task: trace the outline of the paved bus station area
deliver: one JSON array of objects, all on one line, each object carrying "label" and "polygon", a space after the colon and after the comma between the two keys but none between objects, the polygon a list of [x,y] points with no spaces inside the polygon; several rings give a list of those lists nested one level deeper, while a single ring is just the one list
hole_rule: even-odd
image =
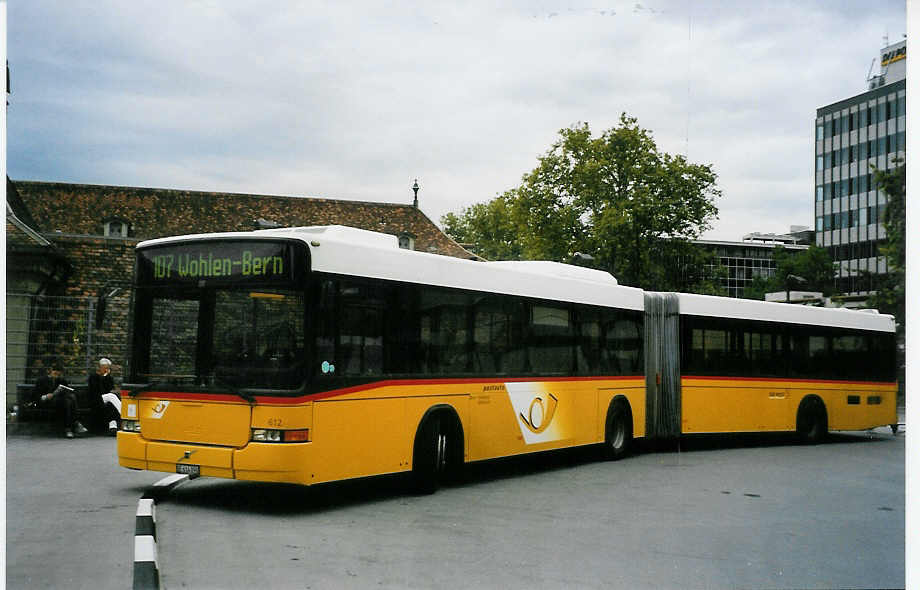
[{"label": "paved bus station area", "polygon": [[[259,586],[280,588],[639,587],[755,588],[894,587],[904,586],[904,427],[896,436],[888,429],[832,435],[827,443],[815,446],[796,445],[787,437],[735,437],[682,441],[679,450],[645,451],[615,463],[600,461],[590,452],[570,451],[475,465],[464,481],[426,497],[409,494],[398,476],[304,488],[203,478],[178,486],[156,506],[157,546],[162,587],[226,588]],[[7,436],[7,588],[125,588],[131,584],[137,502],[164,473],[129,471],[116,465],[115,440],[106,436],[70,440],[50,433],[11,428]]]}]

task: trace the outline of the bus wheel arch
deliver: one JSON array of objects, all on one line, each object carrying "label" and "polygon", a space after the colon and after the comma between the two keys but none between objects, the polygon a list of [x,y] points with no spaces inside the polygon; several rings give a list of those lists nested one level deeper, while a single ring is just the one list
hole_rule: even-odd
[{"label": "bus wheel arch", "polygon": [[828,430],[828,418],[826,406],[818,395],[812,394],[804,397],[799,404],[796,417],[796,433],[801,441],[808,444],[815,444],[820,442],[826,437]]},{"label": "bus wheel arch", "polygon": [[412,473],[413,487],[417,492],[428,494],[435,492],[441,484],[458,475],[464,459],[464,436],[462,424],[455,409],[449,405],[443,404],[430,407],[422,417],[417,428],[413,445],[412,462]]},{"label": "bus wheel arch", "polygon": [[605,421],[605,431],[604,450],[607,457],[612,460],[617,460],[623,458],[629,453],[632,442],[633,432],[633,420],[631,406],[624,395],[616,395],[609,404]]}]

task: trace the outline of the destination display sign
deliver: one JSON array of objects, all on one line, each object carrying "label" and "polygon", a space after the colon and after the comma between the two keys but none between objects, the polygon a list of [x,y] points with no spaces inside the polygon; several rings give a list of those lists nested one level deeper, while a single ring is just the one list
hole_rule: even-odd
[{"label": "destination display sign", "polygon": [[272,283],[289,282],[294,278],[295,264],[295,250],[290,242],[243,240],[214,240],[161,246],[143,249],[138,252],[138,281],[140,285],[169,285],[205,282],[209,283]]}]

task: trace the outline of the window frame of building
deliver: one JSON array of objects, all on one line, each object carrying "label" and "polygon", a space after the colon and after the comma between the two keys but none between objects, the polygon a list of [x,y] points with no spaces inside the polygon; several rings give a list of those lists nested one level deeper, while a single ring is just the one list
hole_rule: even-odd
[{"label": "window frame of building", "polygon": [[[128,238],[130,231],[130,225],[126,220],[119,218],[108,218],[103,223],[103,237],[122,238]],[[117,228],[117,231],[113,231]]]},{"label": "window frame of building", "polygon": [[399,248],[404,249],[411,250],[415,250],[415,236],[407,232],[403,232],[398,235],[398,242]]}]

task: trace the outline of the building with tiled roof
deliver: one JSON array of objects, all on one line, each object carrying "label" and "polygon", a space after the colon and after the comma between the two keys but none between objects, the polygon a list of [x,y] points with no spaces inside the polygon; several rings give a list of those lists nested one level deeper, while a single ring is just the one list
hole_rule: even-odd
[{"label": "building with tiled roof", "polygon": [[[208,192],[186,190],[7,180],[7,318],[18,317],[16,334],[8,333],[8,340],[17,352],[14,358],[8,353],[7,395],[17,382],[34,381],[52,359],[65,358],[65,367],[72,373],[86,371],[93,358],[102,355],[124,362],[134,247],[143,240],[174,235],[316,225],[343,225],[396,235],[402,247],[453,257],[477,258],[444,234],[416,205],[304,197]],[[75,304],[67,328],[38,339],[19,324],[36,315],[36,305],[47,305],[47,300],[55,298]],[[92,321],[102,304],[106,305],[105,318],[97,325]]]}]

